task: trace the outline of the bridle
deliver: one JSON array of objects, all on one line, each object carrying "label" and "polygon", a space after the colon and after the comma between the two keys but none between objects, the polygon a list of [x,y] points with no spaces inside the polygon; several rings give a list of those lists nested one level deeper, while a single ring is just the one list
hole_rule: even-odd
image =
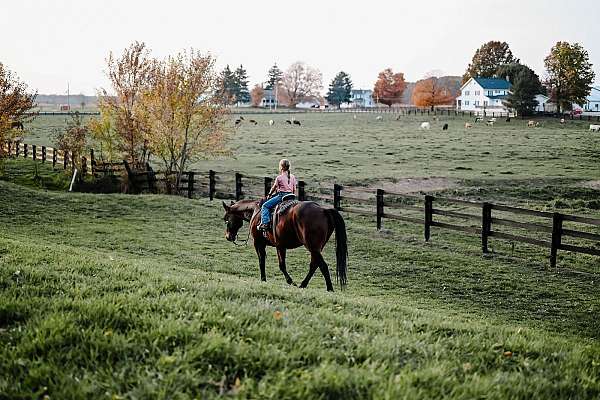
[{"label": "bridle", "polygon": [[232,241],[233,244],[237,246],[247,246],[249,239],[251,231],[251,223],[254,218],[258,213],[259,208],[256,208],[253,213],[251,217],[248,219],[244,217],[242,218],[243,220],[248,222],[248,233],[247,238],[243,241],[243,245],[236,242],[236,240]]}]

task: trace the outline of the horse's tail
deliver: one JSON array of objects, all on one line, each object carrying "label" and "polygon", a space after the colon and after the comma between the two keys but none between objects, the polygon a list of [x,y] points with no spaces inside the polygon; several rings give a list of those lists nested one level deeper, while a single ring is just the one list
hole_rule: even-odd
[{"label": "horse's tail", "polygon": [[339,212],[334,209],[327,209],[326,211],[332,222],[335,230],[336,250],[336,278],[340,285],[341,289],[344,289],[347,283],[347,260],[348,254],[346,229],[344,220]]}]

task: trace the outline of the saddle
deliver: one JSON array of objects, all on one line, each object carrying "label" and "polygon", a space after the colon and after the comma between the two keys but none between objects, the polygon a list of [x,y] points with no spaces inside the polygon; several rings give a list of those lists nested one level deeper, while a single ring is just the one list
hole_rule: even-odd
[{"label": "saddle", "polygon": [[[281,202],[273,210],[271,216],[273,237],[276,238],[276,227],[279,221],[279,217],[289,210],[293,206],[299,203],[294,194],[288,194],[283,197]],[[263,234],[266,238],[266,232],[263,232]]]}]

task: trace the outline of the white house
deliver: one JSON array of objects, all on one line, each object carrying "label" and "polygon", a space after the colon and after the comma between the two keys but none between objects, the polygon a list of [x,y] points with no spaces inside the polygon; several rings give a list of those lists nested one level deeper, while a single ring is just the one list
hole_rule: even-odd
[{"label": "white house", "polygon": [[340,106],[344,108],[367,107],[375,107],[375,103],[372,96],[373,91],[368,89],[352,89],[351,94],[350,101]]},{"label": "white house", "polygon": [[503,103],[507,97],[511,88],[510,82],[506,79],[494,78],[470,78],[460,89],[460,95],[456,100],[457,110],[472,111],[478,113],[486,112],[487,114],[496,113],[510,113]]},{"label": "white house", "polygon": [[547,96],[542,94],[538,94],[535,98],[538,104],[535,109],[536,112],[546,112],[546,111],[550,112],[554,111],[555,107],[549,107],[548,101],[549,103],[550,98]]},{"label": "white house", "polygon": [[583,110],[587,112],[600,112],[600,87],[592,87],[591,91],[587,98],[586,97],[586,102],[583,106]]}]

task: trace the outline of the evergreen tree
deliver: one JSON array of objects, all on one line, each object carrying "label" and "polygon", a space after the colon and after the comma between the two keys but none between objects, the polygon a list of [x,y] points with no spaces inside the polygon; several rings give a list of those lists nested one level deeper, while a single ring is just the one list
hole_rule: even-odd
[{"label": "evergreen tree", "polygon": [[341,70],[334,78],[330,84],[328,92],[326,98],[329,103],[338,107],[343,103],[349,102],[351,97],[352,83],[349,75],[342,71]]},{"label": "evergreen tree", "polygon": [[224,69],[219,76],[219,81],[217,93],[218,96],[225,105],[231,105],[235,103],[238,92],[236,82],[235,75],[230,68],[228,64]]},{"label": "evergreen tree", "polygon": [[282,77],[283,77],[283,73],[278,67],[276,63],[269,69],[268,74],[267,86],[264,88],[268,90],[272,90],[274,89],[277,82],[281,81]]},{"label": "evergreen tree", "polygon": [[541,84],[537,75],[529,68],[525,67],[518,72],[514,79],[511,91],[505,103],[507,107],[516,111],[518,115],[525,116],[533,113],[538,104],[535,96],[540,93]]},{"label": "evergreen tree", "polygon": [[250,100],[250,95],[248,87],[248,79],[247,72],[241,64],[236,70],[233,77],[235,89],[236,102],[243,103],[248,103]]},{"label": "evergreen tree", "polygon": [[507,78],[511,83],[515,83],[517,77],[522,71],[526,71],[539,86],[536,94],[546,94],[546,89],[542,84],[537,74],[531,69],[526,65],[518,63],[513,63],[511,64],[506,64],[499,67],[496,71],[495,75],[499,78]]}]

